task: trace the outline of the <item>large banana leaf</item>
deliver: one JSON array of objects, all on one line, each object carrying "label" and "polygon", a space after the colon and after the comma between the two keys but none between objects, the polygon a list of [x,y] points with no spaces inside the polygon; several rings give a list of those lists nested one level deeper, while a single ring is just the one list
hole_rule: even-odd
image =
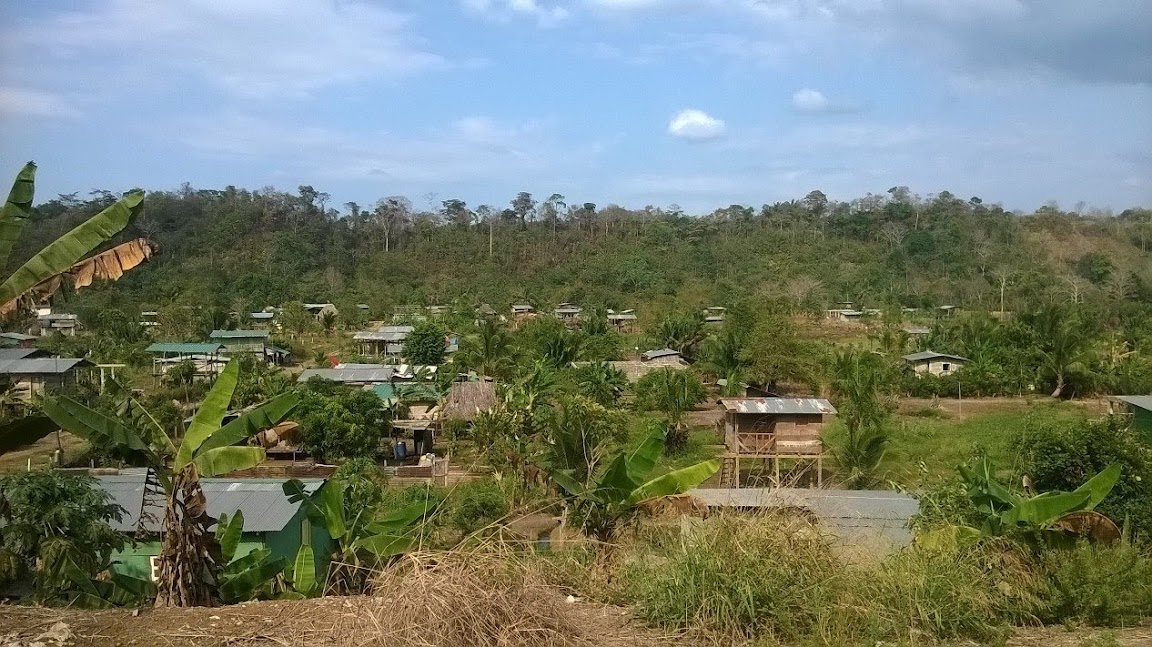
[{"label": "large banana leaf", "polygon": [[263,462],[266,458],[264,449],[259,447],[222,447],[199,453],[192,461],[201,477],[212,477],[252,468]]},{"label": "large banana leaf", "polygon": [[648,434],[631,452],[617,455],[599,481],[595,496],[605,501],[616,502],[622,501],[629,497],[630,493],[646,480],[663,450],[665,445],[666,431],[662,425],[655,424],[648,426]]},{"label": "large banana leaf", "polygon": [[377,518],[367,525],[367,530],[373,534],[399,534],[411,529],[413,525],[426,519],[437,510],[437,505],[428,503],[415,503],[383,516]]},{"label": "large banana leaf", "polygon": [[670,472],[647,482],[634,490],[627,499],[626,504],[630,506],[648,499],[682,493],[698,485],[709,478],[720,469],[720,462],[716,460],[707,460],[694,465]]},{"label": "large banana leaf", "polygon": [[225,563],[231,562],[239,545],[242,535],[244,523],[243,511],[237,510],[234,516],[230,518],[225,514],[221,514],[217,524],[216,537],[221,549],[221,555]]},{"label": "large banana leaf", "polygon": [[550,472],[551,478],[559,487],[572,496],[580,496],[585,493],[585,485],[563,470],[554,470]]},{"label": "large banana leaf", "polygon": [[254,598],[270,589],[270,581],[284,570],[287,565],[287,560],[283,557],[260,561],[251,567],[235,575],[228,578],[221,584],[219,591],[221,599],[229,604],[249,600]]},{"label": "large banana leaf", "polygon": [[10,451],[18,449],[31,444],[59,429],[59,425],[46,416],[28,416],[0,425],[0,455]]},{"label": "large banana leaf", "polygon": [[363,550],[382,560],[405,553],[413,545],[413,537],[406,535],[377,534],[361,538],[353,543],[352,549],[357,552]]},{"label": "large banana leaf", "polygon": [[1089,492],[1074,492],[1072,493],[1062,493],[1046,496],[1039,496],[1025,501],[1005,512],[1001,516],[1002,523],[1009,527],[1016,527],[1022,524],[1040,528],[1045,527],[1055,522],[1061,517],[1071,512],[1082,510],[1092,497]]},{"label": "large banana leaf", "polygon": [[329,480],[317,492],[310,496],[305,489],[303,483],[297,479],[291,479],[283,484],[282,488],[291,503],[299,503],[304,507],[305,513],[313,523],[323,524],[333,539],[337,541],[344,539],[348,531],[345,518],[343,501],[344,483],[337,480]]},{"label": "large banana leaf", "polygon": [[233,359],[220,374],[205,397],[177,451],[174,468],[177,472],[192,461],[201,445],[214,433],[221,428],[221,423],[228,410],[238,381],[239,363]]},{"label": "large banana leaf", "polygon": [[0,211],[0,269],[6,266],[11,252],[31,214],[34,192],[34,186],[36,166],[33,162],[28,162],[17,175],[7,200]]},{"label": "large banana leaf", "polygon": [[68,270],[101,244],[113,237],[129,225],[139,213],[145,195],[141,190],[126,195],[115,204],[102,211],[51,243],[14,272],[0,287],[0,314],[14,311],[20,297],[38,285]]},{"label": "large banana leaf", "polygon": [[110,378],[105,385],[105,393],[119,402],[117,413],[122,416],[126,416],[137,422],[138,426],[145,435],[145,440],[150,442],[157,452],[169,456],[176,454],[176,449],[163,427],[141,403],[132,397],[131,393],[115,380]]},{"label": "large banana leaf", "polygon": [[1084,506],[1083,510],[1092,510],[1108,496],[1117,483],[1121,475],[1121,464],[1113,463],[1076,489],[1073,493],[1089,493],[1089,500]]},{"label": "large banana leaf", "polygon": [[316,594],[317,583],[315,557],[311,544],[302,544],[299,549],[294,561],[291,580],[294,589],[302,595],[310,597]]},{"label": "large banana leaf", "polygon": [[74,434],[103,449],[108,449],[137,454],[149,465],[159,464],[159,459],[150,446],[136,431],[122,424],[116,419],[109,417],[65,396],[54,398],[45,398],[42,403],[43,412],[61,428]]},{"label": "large banana leaf", "polygon": [[216,448],[234,445],[251,437],[284,421],[299,403],[301,397],[295,393],[287,393],[276,397],[217,429],[199,447],[195,453],[197,455]]}]

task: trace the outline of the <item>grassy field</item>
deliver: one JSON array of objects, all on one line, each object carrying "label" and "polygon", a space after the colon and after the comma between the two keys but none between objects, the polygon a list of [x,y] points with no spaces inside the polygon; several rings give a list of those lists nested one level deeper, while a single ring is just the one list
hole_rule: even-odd
[{"label": "grassy field", "polygon": [[[894,418],[891,429],[891,443],[882,465],[882,479],[910,489],[951,476],[956,466],[969,460],[980,452],[986,453],[999,468],[1010,468],[1014,462],[1008,451],[1011,439],[1034,421],[1069,423],[1099,415],[1094,403],[1076,403],[1037,399],[1012,398],[964,401],[942,401],[934,408],[928,401],[908,400],[902,403],[900,410]],[[834,448],[843,437],[844,427],[835,422],[826,437],[827,445]]]}]

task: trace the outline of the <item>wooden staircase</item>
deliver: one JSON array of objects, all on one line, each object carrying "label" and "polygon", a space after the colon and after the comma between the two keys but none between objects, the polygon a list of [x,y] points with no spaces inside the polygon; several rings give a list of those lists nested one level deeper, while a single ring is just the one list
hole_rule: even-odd
[{"label": "wooden staircase", "polygon": [[730,457],[724,457],[720,474],[720,479],[719,488],[734,488],[738,486],[737,459]]}]

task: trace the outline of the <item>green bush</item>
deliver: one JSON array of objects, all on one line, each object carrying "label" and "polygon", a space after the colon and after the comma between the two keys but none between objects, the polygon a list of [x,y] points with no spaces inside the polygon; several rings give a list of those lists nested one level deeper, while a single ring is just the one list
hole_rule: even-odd
[{"label": "green bush", "polygon": [[1043,618],[1046,622],[1067,624],[1072,623],[1111,627],[1133,625],[1152,615],[1152,558],[1147,551],[1130,545],[1109,548],[1086,546],[1066,551],[1052,551],[1041,557],[1041,564],[1048,583],[1048,606]]},{"label": "green bush", "polygon": [[508,497],[497,481],[490,479],[462,482],[453,489],[446,500],[444,513],[446,523],[463,533],[474,532],[504,517],[509,511]]},{"label": "green bush", "polygon": [[1135,535],[1143,540],[1152,539],[1152,449],[1115,417],[1097,421],[1082,421],[1072,424],[1043,420],[1032,421],[1012,442],[1012,451],[1019,459],[1019,471],[1030,477],[1037,491],[1059,490],[1072,491],[1080,484],[1112,463],[1119,463],[1122,468],[1120,480],[1110,494],[1096,509],[1120,524],[1128,524]]}]

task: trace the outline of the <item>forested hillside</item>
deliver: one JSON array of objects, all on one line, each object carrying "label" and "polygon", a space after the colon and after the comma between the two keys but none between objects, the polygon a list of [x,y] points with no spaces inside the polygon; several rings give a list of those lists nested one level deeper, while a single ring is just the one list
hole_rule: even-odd
[{"label": "forested hillside", "polygon": [[[293,301],[369,304],[379,314],[398,304],[491,304],[501,310],[513,301],[525,300],[544,306],[564,300],[616,308],[637,308],[645,325],[672,308],[729,304],[747,297],[777,301],[792,308],[821,310],[840,300],[867,307],[957,305],[969,309],[996,310],[1024,310],[1049,301],[1098,303],[1113,314],[1146,312],[1152,302],[1152,209],[1129,209],[1118,215],[1066,212],[1049,205],[1027,214],[1011,213],[975,198],[965,200],[946,192],[923,200],[901,187],[848,202],[834,202],[815,190],[800,200],[757,207],[733,205],[702,215],[685,214],[676,207],[631,210],[613,205],[567,204],[559,194],[540,201],[522,192],[506,208],[483,205],[472,210],[463,200],[428,200],[422,206],[397,196],[366,207],[350,203],[334,209],[328,196],[305,185],[295,194],[266,189],[184,190],[148,193],[144,214],[125,237],[145,235],[160,244],[160,257],[121,281],[69,297],[73,308],[111,305],[126,311],[185,304],[238,312]],[[41,204],[14,262],[115,199],[106,190],[81,201],[75,193]]]}]

